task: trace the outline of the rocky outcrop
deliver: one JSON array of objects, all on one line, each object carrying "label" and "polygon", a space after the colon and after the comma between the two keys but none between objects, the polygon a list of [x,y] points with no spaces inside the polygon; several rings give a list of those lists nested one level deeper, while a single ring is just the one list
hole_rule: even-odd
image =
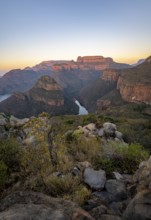
[{"label": "rocky outcrop", "polygon": [[151,190],[145,190],[140,192],[139,192],[129,204],[123,216],[123,220],[131,220],[129,219],[136,220],[149,220],[151,217]]},{"label": "rocky outcrop", "polygon": [[48,76],[43,76],[43,77],[39,79],[32,89],[27,92],[23,93],[17,93],[13,95],[9,98],[0,103],[0,111],[4,112],[8,114],[12,114],[18,117],[25,117],[36,116],[40,113],[43,112],[47,112],[51,114],[51,115],[64,114],[72,114],[77,112],[78,114],[78,109],[76,105],[73,101],[69,99],[64,96],[62,88],[57,84],[55,80]]},{"label": "rocky outcrop", "polygon": [[113,59],[108,57],[106,58],[102,56],[82,56],[84,57],[79,56],[77,59],[77,63],[81,66],[82,64],[84,68],[85,67],[87,66],[95,68],[97,70],[101,70],[109,68],[116,68],[114,69],[126,68],[130,67],[130,66],[126,64],[122,64],[114,62]]},{"label": "rocky outcrop", "polygon": [[107,81],[113,81],[117,82],[119,77],[121,73],[121,70],[109,69],[108,70],[104,70],[102,76],[101,75],[102,80]]},{"label": "rocky outcrop", "polygon": [[19,220],[30,219],[41,220],[39,219],[48,220],[73,220],[82,219],[91,220],[95,220],[90,214],[82,209],[74,203],[72,202],[57,198],[53,198],[44,194],[36,192],[28,191],[22,191],[12,194],[4,199],[0,202],[0,219],[11,220]]},{"label": "rocky outcrop", "polygon": [[150,63],[151,57],[147,58],[145,62],[138,66],[130,69],[128,70],[123,71],[123,73],[119,78],[117,86],[117,90],[118,88],[122,97],[122,98],[128,102],[142,103],[151,104],[151,73],[150,75],[151,69],[151,61]]},{"label": "rocky outcrop", "polygon": [[118,84],[118,88],[123,99],[128,102],[142,103],[151,104],[151,85],[144,84],[140,82],[141,83],[133,84],[129,83],[129,82],[121,76],[119,79]]}]

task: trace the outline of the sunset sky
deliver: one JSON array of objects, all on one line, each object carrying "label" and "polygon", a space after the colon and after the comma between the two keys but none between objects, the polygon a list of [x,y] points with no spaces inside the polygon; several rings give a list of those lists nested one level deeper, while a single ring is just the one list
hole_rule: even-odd
[{"label": "sunset sky", "polygon": [[0,75],[11,69],[18,68],[23,68],[27,66],[32,66],[45,60],[68,59],[72,59],[76,60],[77,56],[92,55],[102,55],[106,57],[111,57],[116,61],[120,62],[133,63],[137,60],[151,55],[151,0],[0,0]]}]

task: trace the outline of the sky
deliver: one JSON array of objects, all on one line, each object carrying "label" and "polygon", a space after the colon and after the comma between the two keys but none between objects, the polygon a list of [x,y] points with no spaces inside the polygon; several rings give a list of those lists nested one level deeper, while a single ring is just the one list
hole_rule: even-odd
[{"label": "sky", "polygon": [[76,60],[77,56],[94,55],[101,55],[105,57],[112,57],[116,62],[134,63],[139,59],[148,57],[151,53],[151,0],[0,0],[0,75],[12,69],[21,68],[28,66],[33,66],[45,60],[72,60],[70,59]]}]

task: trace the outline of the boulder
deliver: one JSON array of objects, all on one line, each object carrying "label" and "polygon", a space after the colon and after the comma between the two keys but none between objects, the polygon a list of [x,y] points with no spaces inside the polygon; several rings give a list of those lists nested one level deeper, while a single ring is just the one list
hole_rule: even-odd
[{"label": "boulder", "polygon": [[95,190],[102,190],[104,187],[106,180],[106,175],[105,171],[100,169],[101,170],[96,171],[92,168],[86,168],[84,172],[84,182],[90,186],[90,188],[94,189]]},{"label": "boulder", "polygon": [[103,201],[102,202],[109,205],[111,203],[115,201],[115,199],[114,195],[104,190],[100,192],[97,191],[92,194],[101,200],[99,201]]},{"label": "boulder", "polygon": [[115,137],[121,141],[123,141],[123,134],[121,132],[117,131],[115,131]]},{"label": "boulder", "polygon": [[145,190],[140,192],[139,192],[129,204],[126,209],[123,215],[123,220],[147,220],[151,219],[151,190]]},{"label": "boulder", "polygon": [[139,192],[142,189],[149,188],[149,186],[151,182],[151,155],[150,158],[146,161],[141,162],[139,166],[139,168],[135,173],[133,177],[133,181],[138,184],[136,185],[138,186],[137,188]]},{"label": "boulder", "polygon": [[101,137],[105,136],[104,135],[104,129],[102,128],[100,128],[98,132],[98,136]]},{"label": "boulder", "polygon": [[6,126],[8,122],[8,121],[5,115],[4,114],[0,114],[0,126]]},{"label": "boulder", "polygon": [[91,123],[87,125],[82,128],[89,130],[88,131],[92,132],[96,131],[96,127],[94,123]]},{"label": "boulder", "polygon": [[16,192],[10,195],[4,199],[0,201],[0,219],[11,220],[23,220],[28,219],[41,220],[75,220],[79,219],[94,220],[94,218],[90,216],[90,214],[85,211],[79,207],[79,206],[72,202],[57,198],[53,198],[42,193],[39,193],[30,191],[25,191],[23,192]]},{"label": "boulder", "polygon": [[126,186],[124,182],[113,179],[109,179],[111,180],[107,180],[105,186],[106,190],[114,196],[115,200],[115,201],[119,201],[127,199],[127,195]]},{"label": "boulder", "polygon": [[19,119],[11,115],[10,120],[9,118],[11,127],[18,127],[22,126],[28,122],[29,120],[29,118]]},{"label": "boulder", "polygon": [[101,220],[120,220],[122,219],[118,216],[105,214],[106,215],[102,215],[101,217]]},{"label": "boulder", "polygon": [[104,132],[107,137],[115,137],[115,132],[117,129],[116,130],[116,125],[112,123],[108,122],[107,122],[103,124]]},{"label": "boulder", "polygon": [[113,178],[117,180],[123,180],[124,179],[122,175],[119,173],[114,171],[112,174]]}]

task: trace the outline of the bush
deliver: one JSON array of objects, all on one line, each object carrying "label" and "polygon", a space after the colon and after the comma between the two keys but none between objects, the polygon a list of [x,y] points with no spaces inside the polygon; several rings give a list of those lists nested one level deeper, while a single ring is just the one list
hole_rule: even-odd
[{"label": "bush", "polygon": [[51,195],[56,197],[59,196],[66,196],[74,193],[75,189],[79,186],[80,182],[79,178],[74,177],[70,174],[68,174],[62,177],[58,177],[58,176],[51,175],[44,179],[45,184],[48,190]]},{"label": "bush", "polygon": [[72,200],[77,203],[81,206],[84,205],[84,204],[89,198],[91,194],[91,191],[84,186],[82,185],[80,185],[74,193],[73,196]]},{"label": "bush", "polygon": [[149,154],[141,145],[137,144],[124,145],[112,143],[109,144],[111,145],[106,146],[102,155],[100,156],[102,157],[97,158],[95,162],[95,166],[98,170],[100,168],[105,170],[107,173],[108,174],[116,170],[122,173],[124,173],[133,174],[137,169],[140,162],[147,159],[149,156]]},{"label": "bush", "polygon": [[81,135],[80,134],[79,138],[75,139],[72,143],[66,145],[68,153],[73,157],[75,161],[79,161],[81,162],[86,160],[93,164],[93,163],[97,157],[101,154],[101,145],[99,141],[96,137],[91,137],[87,138]]},{"label": "bush", "polygon": [[2,190],[5,186],[5,184],[8,178],[8,173],[7,172],[8,168],[4,162],[2,161],[0,161],[0,187]]},{"label": "bush", "polygon": [[22,153],[21,148],[19,145],[19,143],[13,138],[11,138],[7,140],[0,140],[0,161],[3,161],[4,163],[8,168],[9,173],[16,171],[18,171],[20,166],[21,157]]},{"label": "bush", "polygon": [[30,177],[34,176],[38,178],[40,177],[43,178],[43,176],[53,168],[50,161],[50,155],[48,147],[48,146],[44,141],[44,143],[36,145],[37,146],[28,146],[24,147],[21,164],[22,174],[22,176],[26,177]]}]

